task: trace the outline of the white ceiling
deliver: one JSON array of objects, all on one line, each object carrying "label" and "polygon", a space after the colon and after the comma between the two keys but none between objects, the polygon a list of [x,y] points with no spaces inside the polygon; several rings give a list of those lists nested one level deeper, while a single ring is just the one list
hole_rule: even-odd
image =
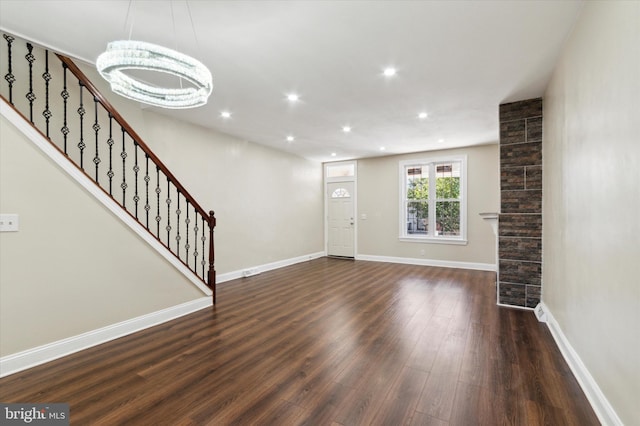
[{"label": "white ceiling", "polygon": [[[156,111],[320,162],[493,143],[498,140],[498,104],[541,96],[564,42],[582,6],[582,1],[233,1],[174,0],[170,1],[0,0],[0,26],[8,31],[92,64],[110,41],[130,38],[164,45],[194,56],[208,66],[214,78],[214,90],[207,106],[196,109]],[[386,66],[396,66],[398,75],[388,79],[381,74]],[[297,92],[301,100],[293,105],[285,99],[288,93]],[[231,119],[221,119],[220,111],[232,111]],[[347,123],[354,130],[347,134],[340,129]],[[424,121],[417,118],[420,111],[430,114]],[[289,134],[296,138],[292,143],[285,140]]]}]

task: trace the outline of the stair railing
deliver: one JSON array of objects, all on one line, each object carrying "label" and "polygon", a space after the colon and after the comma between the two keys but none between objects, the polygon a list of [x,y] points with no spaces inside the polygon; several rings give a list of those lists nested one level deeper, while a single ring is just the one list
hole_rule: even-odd
[{"label": "stair railing", "polygon": [[16,43],[16,37],[4,32],[3,38],[6,42],[6,52],[1,53],[0,67],[6,84],[1,84],[0,95],[11,105],[77,167],[117,203],[195,275],[212,290],[214,305],[216,300],[215,284],[216,280],[214,242],[215,215],[213,211],[206,212],[195,199],[70,58],[36,46],[30,42]]}]

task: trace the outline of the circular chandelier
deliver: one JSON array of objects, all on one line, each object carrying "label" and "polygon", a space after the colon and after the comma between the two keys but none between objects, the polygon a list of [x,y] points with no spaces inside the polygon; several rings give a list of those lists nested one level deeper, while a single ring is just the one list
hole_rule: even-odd
[{"label": "circular chandelier", "polygon": [[[213,87],[211,73],[202,63],[189,56],[165,47],[141,41],[122,40],[109,43],[106,51],[97,58],[96,66],[100,74],[110,83],[112,91],[127,98],[155,106],[176,109],[192,108],[205,105]],[[191,86],[184,88],[169,88],[150,85],[125,73],[126,70],[144,70],[174,75],[189,82]]]}]

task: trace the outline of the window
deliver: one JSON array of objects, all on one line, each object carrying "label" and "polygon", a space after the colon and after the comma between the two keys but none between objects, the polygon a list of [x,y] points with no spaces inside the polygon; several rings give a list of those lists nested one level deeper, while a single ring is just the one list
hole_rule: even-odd
[{"label": "window", "polygon": [[329,178],[355,177],[355,162],[348,162],[346,163],[332,163],[326,165],[326,177]]},{"label": "window", "polygon": [[349,198],[350,196],[349,192],[344,188],[336,188],[338,189],[334,190],[331,196],[331,198]]},{"label": "window", "polygon": [[425,241],[458,244],[466,244],[466,157],[445,158],[404,161],[400,162],[400,192],[401,196],[400,229],[400,239],[408,241]]}]

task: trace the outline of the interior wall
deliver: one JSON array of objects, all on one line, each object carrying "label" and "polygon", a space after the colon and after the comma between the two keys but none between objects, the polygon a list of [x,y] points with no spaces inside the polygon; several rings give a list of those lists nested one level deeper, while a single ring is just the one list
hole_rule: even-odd
[{"label": "interior wall", "polygon": [[[21,225],[20,233],[0,235],[0,296],[1,302],[0,357],[69,337],[202,297],[202,293],[120,222],[37,151],[25,137],[2,118],[2,180],[0,207],[1,213],[19,213]],[[111,93],[108,86],[91,66],[78,64],[87,75],[205,209],[216,211],[216,271],[220,274],[324,251],[323,230],[322,165],[181,121],[173,120]],[[60,110],[54,110],[52,130],[59,133]],[[61,88],[55,87],[51,93],[59,93]]]},{"label": "interior wall", "polygon": [[[358,254],[363,255],[397,257],[419,261],[430,260],[487,264],[495,265],[496,255],[496,238],[489,223],[482,219],[478,214],[488,212],[498,212],[500,203],[499,184],[499,146],[495,144],[460,149],[444,150],[366,159],[358,161],[358,186],[357,190],[358,230]],[[458,245],[418,242],[404,242],[399,240],[399,162],[405,160],[467,154],[467,191],[468,245]],[[366,215],[367,219],[362,219],[362,214]]]},{"label": "interior wall", "polygon": [[47,157],[4,117],[0,117],[0,212],[19,214],[19,232],[0,232],[0,357],[63,339],[206,296],[162,257]]},{"label": "interior wall", "polygon": [[594,2],[587,2],[559,61],[544,97],[544,185],[543,212],[545,219],[543,231],[543,300],[564,334],[624,424],[637,424],[640,419],[640,327],[640,48],[640,2]]},{"label": "interior wall", "polygon": [[92,67],[80,64],[83,71],[116,108],[204,209],[215,211],[217,220],[215,232],[216,256],[216,270],[218,275],[247,268],[324,251],[322,165],[315,162],[183,121],[170,118],[113,94],[106,83]]},{"label": "interior wall", "polygon": [[151,112],[144,112],[144,123],[148,141],[154,150],[205,209],[215,210],[217,221],[215,233],[216,255],[216,268],[218,274],[324,251],[323,214],[322,165],[299,157],[218,133],[186,123],[172,120]]}]

